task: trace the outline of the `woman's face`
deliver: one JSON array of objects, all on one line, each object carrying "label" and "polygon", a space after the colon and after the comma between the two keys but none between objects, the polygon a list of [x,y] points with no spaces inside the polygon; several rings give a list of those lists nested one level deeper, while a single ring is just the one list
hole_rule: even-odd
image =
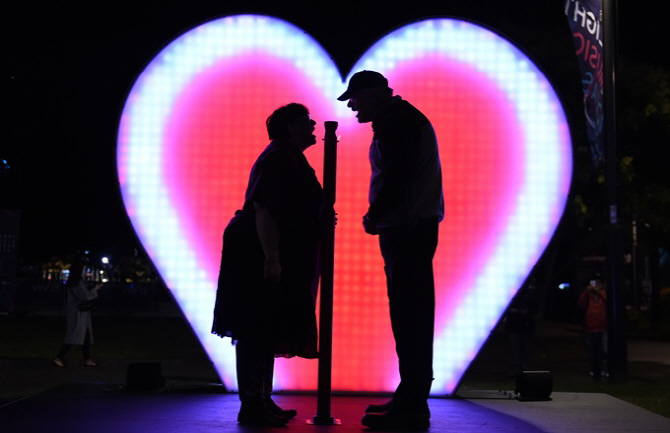
[{"label": "woman's face", "polygon": [[302,150],[304,150],[312,145],[316,143],[316,138],[313,133],[315,128],[316,122],[307,115],[302,117],[301,117],[292,123],[288,125],[289,136],[289,141],[298,146]]}]

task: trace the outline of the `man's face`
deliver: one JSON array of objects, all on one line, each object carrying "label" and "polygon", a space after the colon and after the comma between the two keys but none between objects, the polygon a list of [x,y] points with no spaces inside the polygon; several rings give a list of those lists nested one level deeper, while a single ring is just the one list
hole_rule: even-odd
[{"label": "man's face", "polygon": [[364,89],[352,95],[348,102],[347,106],[352,109],[352,111],[356,112],[356,117],[359,123],[367,123],[372,121],[377,113],[379,97],[379,93],[374,89]]},{"label": "man's face", "polygon": [[288,128],[291,142],[299,147],[303,150],[316,143],[316,138],[313,133],[315,128],[316,122],[307,115],[302,117],[301,117],[292,123],[288,125]]}]

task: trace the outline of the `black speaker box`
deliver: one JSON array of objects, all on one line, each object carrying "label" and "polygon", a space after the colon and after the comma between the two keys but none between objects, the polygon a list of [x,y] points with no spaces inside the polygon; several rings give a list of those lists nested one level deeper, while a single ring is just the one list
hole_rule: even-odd
[{"label": "black speaker box", "polygon": [[163,387],[165,383],[165,380],[162,374],[161,363],[133,363],[128,366],[127,375],[127,389],[137,391],[152,391],[157,390]]},{"label": "black speaker box", "polygon": [[553,389],[553,377],[550,371],[524,371],[516,377],[516,388],[515,393],[519,395],[521,401],[548,401]]}]

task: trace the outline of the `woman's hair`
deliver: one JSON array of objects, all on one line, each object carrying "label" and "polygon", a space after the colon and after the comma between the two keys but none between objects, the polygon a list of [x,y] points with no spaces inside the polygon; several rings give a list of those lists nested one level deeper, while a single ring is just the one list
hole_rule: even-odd
[{"label": "woman's hair", "polygon": [[266,123],[268,134],[270,140],[287,140],[289,137],[288,125],[294,122],[300,118],[309,115],[309,111],[304,105],[296,103],[290,103],[277,109],[267,118]]},{"label": "woman's hair", "polygon": [[68,278],[66,283],[66,287],[72,287],[78,285],[82,279],[82,272],[85,265],[85,260],[80,259],[75,260],[70,268]]}]

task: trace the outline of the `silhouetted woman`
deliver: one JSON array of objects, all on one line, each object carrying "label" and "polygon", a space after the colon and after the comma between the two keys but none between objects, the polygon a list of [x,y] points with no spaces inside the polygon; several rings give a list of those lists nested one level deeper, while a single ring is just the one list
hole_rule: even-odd
[{"label": "silhouetted woman", "polygon": [[224,232],[221,264],[212,332],[222,337],[231,337],[236,346],[238,386],[241,404],[237,422],[250,425],[283,425],[298,412],[279,408],[271,399],[274,357],[317,358],[317,338],[315,303],[318,280],[318,251],[323,200],[323,190],[302,151],[315,144],[314,125],[305,106],[293,103],[279,108],[268,117],[266,124],[271,142],[259,156],[252,168],[242,210],[238,210]]}]

